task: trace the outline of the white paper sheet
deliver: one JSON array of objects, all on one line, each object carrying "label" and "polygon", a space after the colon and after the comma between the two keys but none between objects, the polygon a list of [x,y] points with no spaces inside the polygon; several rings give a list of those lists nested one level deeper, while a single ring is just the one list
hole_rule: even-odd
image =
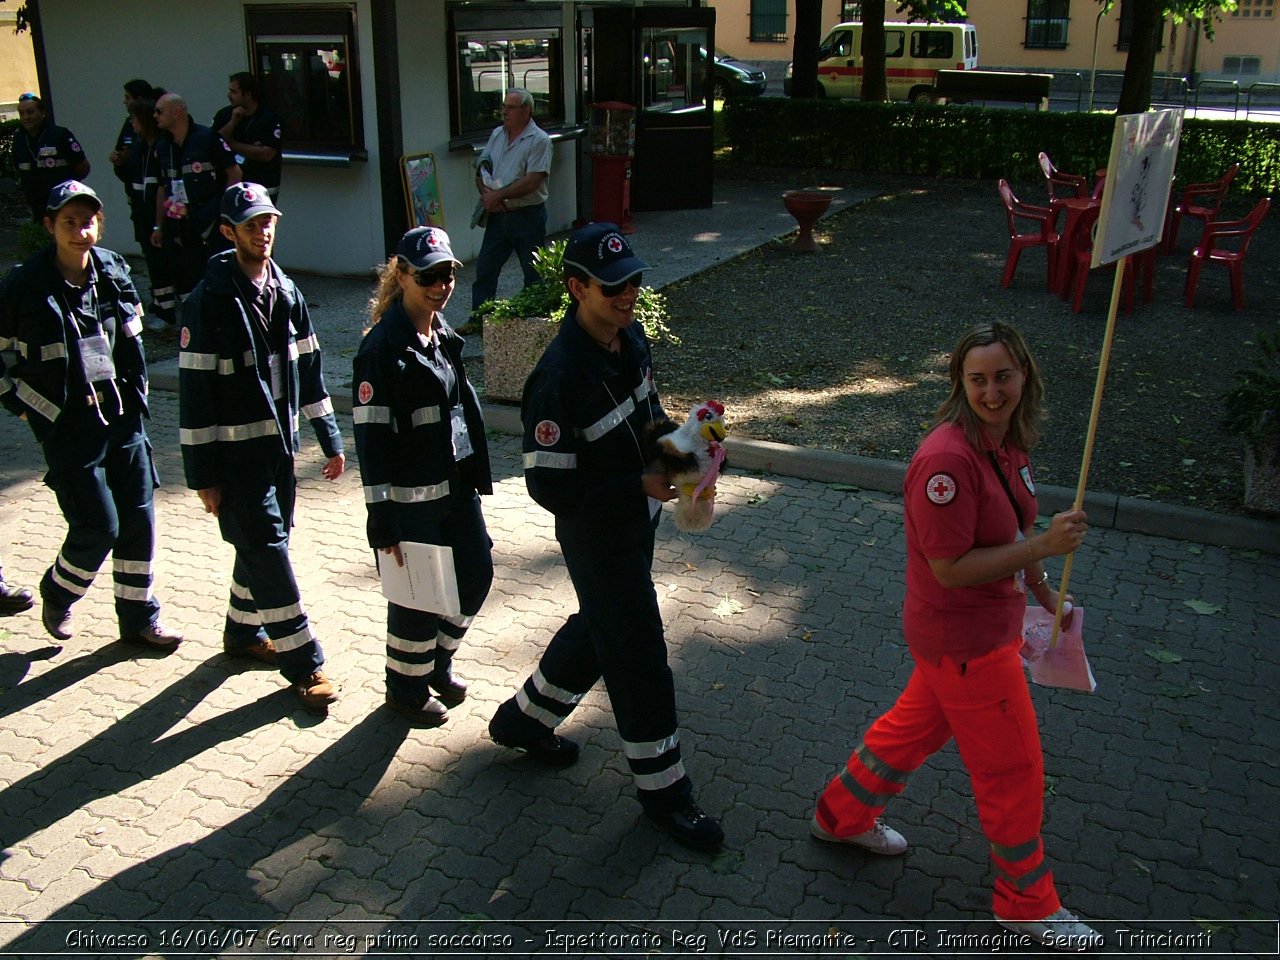
[{"label": "white paper sheet", "polygon": [[400,546],[404,560],[404,567],[398,566],[393,556],[379,552],[378,561],[383,595],[391,602],[401,606],[448,616],[459,616],[461,611],[451,547],[413,542],[401,542]]}]

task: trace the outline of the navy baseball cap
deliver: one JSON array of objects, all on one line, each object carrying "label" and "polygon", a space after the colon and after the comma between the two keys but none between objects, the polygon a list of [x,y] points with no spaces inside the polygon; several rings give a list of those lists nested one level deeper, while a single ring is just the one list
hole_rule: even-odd
[{"label": "navy baseball cap", "polygon": [[255,217],[265,213],[280,216],[281,212],[273,205],[266,187],[250,182],[240,182],[227,187],[222,196],[220,206],[220,215],[224,221],[234,226],[240,225]]},{"label": "navy baseball cap", "polygon": [[99,212],[102,208],[102,203],[94,190],[82,182],[75,180],[68,180],[53,187],[50,192],[47,203],[46,212],[50,213],[55,212],[72,200],[86,200],[92,203]]},{"label": "navy baseball cap", "polygon": [[563,260],[566,265],[575,267],[597,282],[604,284],[617,284],[642,272],[648,266],[635,255],[626,239],[617,225],[609,222],[596,222],[577,229],[569,238]]},{"label": "navy baseball cap", "polygon": [[442,262],[462,263],[452,253],[449,237],[444,230],[433,227],[417,227],[405,233],[397,247],[396,255],[416,270],[422,270]]}]

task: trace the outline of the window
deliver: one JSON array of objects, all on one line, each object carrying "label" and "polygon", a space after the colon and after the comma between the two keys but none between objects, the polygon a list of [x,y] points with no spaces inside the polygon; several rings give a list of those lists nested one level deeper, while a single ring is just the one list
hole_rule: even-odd
[{"label": "window", "polygon": [[543,128],[564,123],[566,113],[562,79],[563,50],[558,11],[515,12],[477,9],[451,11],[450,33],[452,37],[453,60],[450,80],[451,104],[450,115],[452,136],[465,138],[487,135],[502,122],[501,106],[506,92],[513,87],[527,89],[534,99],[533,119]]},{"label": "window", "polygon": [[[903,57],[905,50],[905,33],[901,30],[884,30],[885,46],[885,55],[886,59],[897,58]],[[864,35],[864,45],[865,43],[865,33]]]},{"label": "window", "polygon": [[842,0],[840,18],[841,22],[860,22],[862,13],[861,8],[861,0]]},{"label": "window", "polygon": [[307,6],[250,6],[244,10],[253,72],[262,86],[262,100],[284,120],[283,140],[286,148],[318,150],[326,152],[363,150],[363,122],[359,87],[354,6],[343,4]]},{"label": "window", "polygon": [[750,41],[755,42],[781,43],[787,41],[787,0],[750,0]]},{"label": "window", "polygon": [[1274,17],[1275,0],[1238,0],[1237,7],[1230,16],[1244,18],[1253,17],[1257,18],[1261,17],[1270,18]]},{"label": "window", "polygon": [[1244,76],[1256,76],[1260,74],[1260,58],[1256,56],[1225,56],[1222,73],[1228,77]]},{"label": "window", "polygon": [[[1120,15],[1117,44],[1117,49],[1126,51],[1130,47],[1133,29],[1133,7],[1125,0],[1120,0]],[[1160,30],[1157,36],[1156,50],[1162,50],[1164,38],[1164,21],[1162,17]]]},{"label": "window", "polygon": [[643,69],[644,86],[641,107],[646,112],[676,113],[703,109],[706,89],[708,68],[706,47],[707,39],[705,30],[693,28],[644,28],[642,35]]},{"label": "window", "polygon": [[1025,48],[1054,49],[1064,49],[1068,46],[1069,0],[1027,0],[1026,32],[1024,44]]},{"label": "window", "polygon": [[820,48],[818,57],[820,61],[834,57],[852,57],[852,32],[848,30],[842,30],[830,37],[827,43]]},{"label": "window", "polygon": [[938,31],[918,30],[911,35],[911,56],[917,58],[936,58],[949,59],[953,58],[954,42],[954,36],[952,32],[946,31]]}]

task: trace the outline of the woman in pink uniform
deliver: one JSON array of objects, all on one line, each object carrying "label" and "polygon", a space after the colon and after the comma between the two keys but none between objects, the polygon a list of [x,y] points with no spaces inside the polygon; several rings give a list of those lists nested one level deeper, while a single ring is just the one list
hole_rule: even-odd
[{"label": "woman in pink uniform", "polygon": [[1101,937],[1061,906],[1040,838],[1045,776],[1037,723],[1019,654],[1027,588],[1045,609],[1056,610],[1060,595],[1050,586],[1043,559],[1072,552],[1081,545],[1088,525],[1083,510],[1058,513],[1044,532],[1034,531],[1037,503],[1028,453],[1039,439],[1044,384],[1019,332],[1003,323],[983,323],[967,331],[950,357],[950,393],[911,461],[904,484],[907,572],[903,625],[915,669],[898,701],[870,727],[842,770],[820,796],[810,831],[815,838],[890,856],[906,851],[906,839],[876,819],[890,799],[903,791],[909,775],[953,737],[971,780],[979,816],[996,872],[992,912],[1000,925],[1028,936],[1033,944],[1079,950],[1099,944]]}]

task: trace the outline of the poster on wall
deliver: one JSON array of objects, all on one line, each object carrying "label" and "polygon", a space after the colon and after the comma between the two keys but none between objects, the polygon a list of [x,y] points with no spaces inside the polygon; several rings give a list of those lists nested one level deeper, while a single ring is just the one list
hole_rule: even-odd
[{"label": "poster on wall", "polygon": [[432,152],[413,155],[406,155],[401,158],[402,179],[405,192],[408,217],[411,226],[431,226],[445,229],[445,220],[438,182],[436,165]]},{"label": "poster on wall", "polygon": [[1137,114],[1117,116],[1104,187],[1091,267],[1113,262],[1158,244],[1162,235],[1182,127],[1183,112],[1180,107]]}]

